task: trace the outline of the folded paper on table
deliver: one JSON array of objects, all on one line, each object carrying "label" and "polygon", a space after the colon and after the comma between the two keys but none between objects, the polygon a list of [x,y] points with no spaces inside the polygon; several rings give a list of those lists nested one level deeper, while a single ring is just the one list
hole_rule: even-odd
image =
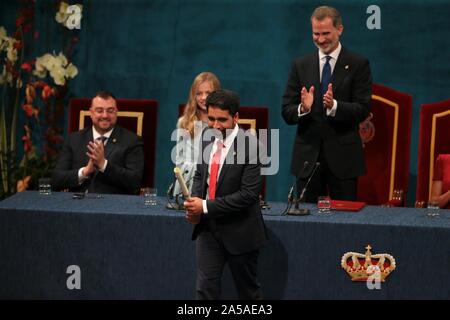
[{"label": "folded paper on table", "polygon": [[349,211],[359,211],[367,204],[364,202],[348,201],[340,200],[331,200],[331,208],[332,210]]}]

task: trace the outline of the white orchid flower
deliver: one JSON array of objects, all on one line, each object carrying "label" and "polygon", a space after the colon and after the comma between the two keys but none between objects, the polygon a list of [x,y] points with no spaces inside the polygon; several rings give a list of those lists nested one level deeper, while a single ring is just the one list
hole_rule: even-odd
[{"label": "white orchid flower", "polygon": [[66,12],[69,5],[65,2],[61,2],[60,5],[59,10],[56,14],[55,19],[58,23],[63,24],[65,23],[68,17],[68,16],[67,12]]},{"label": "white orchid flower", "polygon": [[0,26],[0,52],[2,49],[2,45],[7,36],[6,29],[2,26]]},{"label": "white orchid flower", "polygon": [[46,77],[48,73],[53,79],[56,84],[61,86],[65,84],[67,79],[75,77],[78,73],[78,69],[71,63],[69,63],[67,57],[61,52],[57,55],[48,53],[36,59],[35,68],[33,74],[41,78]]},{"label": "white orchid flower", "polygon": [[7,55],[7,59],[14,63],[17,61],[17,49],[14,48],[14,44],[18,41],[14,39],[7,37],[6,39],[7,43],[7,47],[6,49]]},{"label": "white orchid flower", "polygon": [[78,70],[76,66],[71,63],[67,66],[66,71],[66,77],[69,78],[76,78],[74,77],[78,74]]}]

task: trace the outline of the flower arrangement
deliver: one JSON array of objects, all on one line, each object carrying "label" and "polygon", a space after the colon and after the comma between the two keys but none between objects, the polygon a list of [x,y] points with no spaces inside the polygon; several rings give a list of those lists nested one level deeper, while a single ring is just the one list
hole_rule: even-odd
[{"label": "flower arrangement", "polygon": [[[0,67],[3,66],[0,75],[1,100],[0,105],[0,199],[20,191],[37,188],[37,179],[43,176],[48,176],[55,163],[57,155],[63,141],[61,124],[64,114],[66,98],[69,91],[70,80],[76,77],[79,69],[70,61],[73,50],[78,41],[77,36],[72,36],[59,53],[45,53],[35,58],[29,58],[33,43],[39,39],[39,33],[33,30],[35,0],[21,0],[23,6],[19,11],[16,21],[16,30],[12,35],[8,35],[6,28],[0,26]],[[82,5],[71,6],[63,1],[58,1],[57,5],[55,19],[64,28],[73,29],[69,23],[71,16],[69,9],[75,7],[78,14],[77,18],[81,20]],[[16,138],[19,112],[23,112],[23,135],[20,141],[23,149],[18,149],[18,142]]]}]

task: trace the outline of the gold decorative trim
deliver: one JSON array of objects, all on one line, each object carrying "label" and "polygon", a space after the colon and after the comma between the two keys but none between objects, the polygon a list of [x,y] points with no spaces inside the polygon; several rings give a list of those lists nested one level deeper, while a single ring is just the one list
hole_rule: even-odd
[{"label": "gold decorative trim", "polygon": [[390,201],[393,197],[394,186],[395,176],[395,171],[396,153],[397,141],[398,127],[399,105],[396,103],[392,101],[377,95],[372,95],[372,100],[377,100],[385,104],[394,108],[394,122],[392,151],[391,162],[391,173],[390,178],[389,195],[389,199]]},{"label": "gold decorative trim", "polygon": [[250,129],[252,133],[256,135],[256,119],[239,119],[238,122],[238,124],[245,124],[250,125]]},{"label": "gold decorative trim", "polygon": [[449,110],[442,112],[433,114],[431,131],[430,152],[430,160],[429,181],[428,190],[429,188],[429,193],[428,200],[430,199],[431,195],[431,189],[434,172],[435,156],[434,158],[435,149],[436,127],[437,118],[443,117],[450,114],[450,110]]},{"label": "gold decorative trim", "polygon": [[[143,112],[127,111],[118,111],[117,116],[120,117],[124,117],[137,118],[137,129],[136,133],[138,136],[142,136],[143,122],[144,114]],[[84,128],[85,120],[84,122],[85,116],[90,116],[90,111],[88,110],[81,110],[80,113],[79,124],[79,128],[80,130]]]},{"label": "gold decorative trim", "polygon": [[90,112],[86,110],[81,110],[79,116],[79,130],[84,129],[85,125],[84,127],[84,122],[85,116],[89,116],[90,114]]}]

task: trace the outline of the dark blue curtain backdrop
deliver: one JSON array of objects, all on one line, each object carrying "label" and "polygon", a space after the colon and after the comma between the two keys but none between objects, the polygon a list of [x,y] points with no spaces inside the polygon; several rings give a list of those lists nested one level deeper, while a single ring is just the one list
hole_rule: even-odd
[{"label": "dark blue curtain backdrop", "polygon": [[[268,200],[284,200],[293,178],[289,174],[291,150],[295,129],[285,124],[280,115],[281,101],[291,61],[296,57],[314,50],[309,19],[312,10],[323,2],[304,0],[200,0],[196,1],[156,0],[150,1],[138,0],[84,1],[82,25],[79,33],[80,41],[72,60],[79,69],[79,74],[71,83],[71,96],[89,97],[102,87],[113,91],[118,98],[151,98],[159,101],[156,176],[159,193],[163,194],[171,179],[173,166],[169,156],[174,143],[169,140],[176,123],[178,104],[186,101],[190,84],[195,75],[202,71],[211,71],[218,75],[224,87],[237,91],[240,95],[242,104],[270,107],[270,128],[280,128],[280,169],[278,174],[268,178]],[[450,5],[447,1],[343,1],[328,1],[343,14],[344,32],[341,40],[343,45],[368,57],[371,63],[374,81],[411,94],[414,102],[411,153],[410,204],[414,195],[418,146],[419,104],[450,98],[450,58],[448,16]],[[54,19],[54,1],[36,1],[36,26],[41,36],[35,55],[61,48],[60,31]],[[0,0],[0,24],[7,27],[8,32],[12,31],[18,4],[12,1]],[[377,4],[381,9],[381,30],[369,30],[366,26],[367,6]]]}]

